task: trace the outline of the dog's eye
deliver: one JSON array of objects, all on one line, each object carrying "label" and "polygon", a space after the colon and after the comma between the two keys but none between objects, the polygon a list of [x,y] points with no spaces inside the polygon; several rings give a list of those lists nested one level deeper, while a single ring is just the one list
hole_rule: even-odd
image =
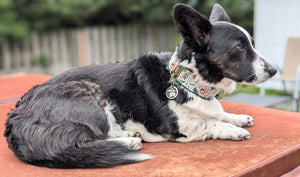
[{"label": "dog's eye", "polygon": [[236,45],[236,49],[240,50],[244,50],[244,47],[242,45],[238,45],[237,47]]}]

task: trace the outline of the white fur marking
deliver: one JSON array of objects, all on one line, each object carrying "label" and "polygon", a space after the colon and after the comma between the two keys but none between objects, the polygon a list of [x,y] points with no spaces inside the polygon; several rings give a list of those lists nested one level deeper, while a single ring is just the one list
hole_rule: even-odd
[{"label": "white fur marking", "polygon": [[257,55],[258,57],[259,55],[259,57],[264,59],[264,58],[261,54],[257,52],[253,45],[252,46],[251,38],[250,34],[243,28],[237,25],[230,23],[228,23],[234,26],[244,33],[247,37],[249,43],[252,49]]},{"label": "white fur marking", "polygon": [[136,133],[134,132],[123,130],[119,124],[117,124],[116,120],[113,114],[112,113],[112,109],[113,111],[114,107],[110,105],[109,105],[105,107],[105,111],[107,115],[107,118],[109,125],[110,128],[108,134],[108,138],[111,139],[121,137],[132,137],[136,135]]},{"label": "white fur marking", "polygon": [[149,133],[143,124],[137,122],[131,121],[133,120],[129,120],[124,124],[125,130],[137,132],[141,135],[142,140],[146,141],[147,142],[155,142],[168,141],[165,138],[159,135],[155,135],[151,133]]},{"label": "white fur marking", "polygon": [[112,139],[113,138],[120,137],[120,133],[122,130],[120,126],[120,125],[117,124],[114,116],[111,111],[113,110],[113,106],[109,105],[105,107],[105,111],[107,115],[107,118],[109,125],[110,128],[108,134],[108,138]]},{"label": "white fur marking", "polygon": [[198,69],[194,66],[196,66],[196,62],[194,56],[191,60],[191,62],[187,62],[189,61],[186,59],[180,63],[180,67],[181,66],[191,69],[193,72],[198,74]]},{"label": "white fur marking", "polygon": [[[174,112],[178,118],[178,120],[179,132],[187,136],[187,138],[178,138],[177,141],[184,142],[196,141],[201,140],[205,140],[206,138],[210,138],[211,136],[207,130],[208,123],[207,119],[214,117],[219,117],[218,112],[222,112],[222,107],[218,107],[213,103],[217,100],[214,99],[210,101],[202,99],[198,97],[193,94],[188,92],[188,96],[193,98],[194,99],[188,102],[189,103],[183,104],[181,105],[176,103],[176,102],[171,100],[168,105],[170,109],[174,111]],[[215,109],[216,107],[216,111],[210,111]],[[208,116],[207,114],[212,114]]]},{"label": "white fur marking", "polygon": [[127,154],[123,156],[125,159],[128,159],[136,161],[143,161],[154,158],[154,156],[148,154],[138,153],[129,153],[131,154]]},{"label": "white fur marking", "polygon": [[264,61],[260,58],[256,58],[252,64],[253,68],[255,72],[256,78],[252,83],[255,84],[261,83],[265,81],[267,79],[268,79],[269,74],[266,72],[265,71]]}]

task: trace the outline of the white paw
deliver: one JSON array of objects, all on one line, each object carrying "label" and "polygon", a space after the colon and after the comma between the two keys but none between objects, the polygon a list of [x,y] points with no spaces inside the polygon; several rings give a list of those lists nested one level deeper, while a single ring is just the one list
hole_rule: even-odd
[{"label": "white paw", "polygon": [[231,124],[225,123],[223,123],[222,126],[222,128],[218,130],[218,132],[217,136],[212,137],[215,139],[227,139],[239,141],[241,140],[245,140],[250,138],[250,133],[246,130],[244,129]]},{"label": "white paw", "polygon": [[249,139],[250,137],[250,133],[246,130],[242,128],[238,127],[234,127],[236,128],[232,129],[231,134],[231,138],[229,139],[233,140],[237,140],[237,141]]},{"label": "white paw", "polygon": [[141,144],[142,140],[142,139],[138,137],[132,137],[130,142],[129,147],[134,150],[138,150],[142,149],[142,142]]},{"label": "white paw", "polygon": [[246,115],[240,114],[242,115],[237,115],[236,122],[236,124],[234,125],[241,127],[248,127],[253,125],[253,118],[251,116],[247,115]]},{"label": "white paw", "polygon": [[248,127],[253,125],[253,118],[251,116],[242,114],[241,115],[231,114],[227,114],[226,118],[222,121],[233,124],[239,127]]}]

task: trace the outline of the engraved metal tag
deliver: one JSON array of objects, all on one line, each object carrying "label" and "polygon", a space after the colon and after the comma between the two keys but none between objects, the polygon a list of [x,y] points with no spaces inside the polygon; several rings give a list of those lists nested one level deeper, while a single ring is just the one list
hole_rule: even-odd
[{"label": "engraved metal tag", "polygon": [[178,91],[177,87],[176,87],[172,85],[169,87],[168,87],[165,93],[167,98],[170,99],[175,99],[178,95]]}]

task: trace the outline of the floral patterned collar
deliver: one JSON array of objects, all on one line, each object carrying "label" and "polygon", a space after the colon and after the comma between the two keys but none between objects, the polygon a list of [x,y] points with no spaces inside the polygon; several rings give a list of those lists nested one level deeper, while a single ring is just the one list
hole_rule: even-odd
[{"label": "floral patterned collar", "polygon": [[175,82],[182,86],[184,88],[203,99],[208,100],[212,100],[221,90],[220,88],[204,85],[202,78],[191,70],[185,67],[181,66],[180,67],[180,62],[178,58],[177,57],[177,52],[178,48],[176,48],[176,50],[170,60],[169,63],[166,67],[166,68],[171,74],[171,86],[166,90],[166,94],[167,98],[171,99],[175,99],[176,98],[178,94],[178,90],[174,83]]}]

